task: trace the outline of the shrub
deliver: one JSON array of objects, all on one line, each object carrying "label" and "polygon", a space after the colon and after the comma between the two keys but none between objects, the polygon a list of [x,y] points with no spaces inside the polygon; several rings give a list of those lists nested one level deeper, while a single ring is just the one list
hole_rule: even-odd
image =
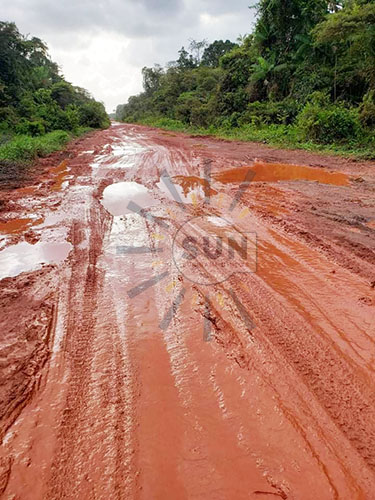
[{"label": "shrub", "polygon": [[0,107],[0,130],[5,131],[7,131],[15,127],[19,121],[19,118],[16,112],[13,107],[7,106],[5,107]]},{"label": "shrub", "polygon": [[165,117],[149,116],[149,117],[142,120],[143,124],[161,128],[165,129],[178,131],[182,131],[186,129],[186,125],[184,125],[181,121],[172,119]]},{"label": "shrub", "polygon": [[297,115],[299,110],[297,102],[291,99],[284,99],[286,100],[275,102],[261,102],[257,101],[252,103],[249,103],[246,110],[242,115],[239,121],[240,126],[241,125],[249,123],[254,124],[289,124],[293,122]]},{"label": "shrub", "polygon": [[45,134],[45,128],[42,122],[40,121],[31,121],[23,119],[22,119],[18,125],[15,128],[17,134],[25,135],[38,136]]},{"label": "shrub", "polygon": [[192,109],[196,103],[197,99],[195,92],[183,92],[178,98],[174,110],[176,119],[188,124],[191,124],[191,117]]},{"label": "shrub", "polygon": [[204,127],[208,126],[210,121],[211,111],[208,104],[197,104],[192,108],[191,117],[191,121],[192,125],[200,127]]},{"label": "shrub", "polygon": [[229,128],[235,128],[239,126],[239,121],[241,118],[241,113],[237,112],[233,112],[228,118],[227,125],[228,123]]},{"label": "shrub", "polygon": [[363,101],[359,108],[359,117],[361,124],[365,127],[375,127],[375,93],[373,89],[364,96]]},{"label": "shrub", "polygon": [[106,128],[110,125],[110,121],[106,112],[103,104],[93,100],[91,100],[80,106],[79,113],[80,121],[80,125],[95,128]]},{"label": "shrub", "polygon": [[174,110],[174,114],[176,119],[193,126],[201,127],[205,127],[210,124],[213,113],[214,102],[213,101],[206,102],[204,97],[197,92],[192,91],[182,93],[178,98]]},{"label": "shrub", "polygon": [[55,125],[54,128],[58,130],[65,130],[72,131],[78,128],[80,123],[80,117],[78,108],[74,105],[69,105],[64,112],[62,109],[56,115]]},{"label": "shrub", "polygon": [[308,102],[300,113],[297,118],[297,123],[302,140],[312,141],[325,144],[330,144],[339,141],[357,138],[361,130],[360,124],[357,111],[353,110],[337,105],[322,106],[322,104],[316,102]]},{"label": "shrub", "polygon": [[74,105],[69,105],[66,110],[65,113],[68,122],[69,128],[67,129],[73,131],[79,128],[80,120],[79,109]]}]

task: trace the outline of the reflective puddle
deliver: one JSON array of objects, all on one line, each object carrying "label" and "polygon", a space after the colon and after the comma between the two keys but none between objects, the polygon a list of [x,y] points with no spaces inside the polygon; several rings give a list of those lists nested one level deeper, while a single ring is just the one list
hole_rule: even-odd
[{"label": "reflective puddle", "polygon": [[34,245],[24,242],[19,243],[15,245],[9,246],[0,252],[0,279],[17,276],[18,274],[35,270],[41,267],[42,264],[58,264],[67,258],[73,247],[68,241],[62,242],[39,242]]},{"label": "reflective puddle", "polygon": [[124,156],[133,156],[138,154],[144,151],[146,149],[141,145],[132,141],[131,138],[126,138],[125,140],[118,143],[112,144],[112,155],[117,157]]},{"label": "reflective puddle", "polygon": [[147,148],[133,141],[129,138],[125,137],[124,139],[114,143],[106,145],[103,149],[101,154],[96,157],[94,162],[90,165],[94,168],[97,168],[105,164],[106,167],[111,167],[130,168],[134,166],[139,155],[147,149]]},{"label": "reflective puddle", "polygon": [[289,164],[273,163],[255,162],[253,166],[244,166],[235,168],[212,174],[214,179],[222,183],[239,183],[244,181],[246,175],[249,170],[255,172],[255,176],[252,181],[261,182],[293,181],[298,180],[311,181],[338,186],[345,186],[349,185],[349,178],[345,173],[330,171],[324,168]]},{"label": "reflective puddle", "polygon": [[147,208],[156,205],[157,201],[146,187],[136,182],[120,182],[108,186],[104,189],[101,202],[105,209],[114,216],[119,216],[134,212],[134,210],[129,210],[128,205],[131,202],[142,208]]}]

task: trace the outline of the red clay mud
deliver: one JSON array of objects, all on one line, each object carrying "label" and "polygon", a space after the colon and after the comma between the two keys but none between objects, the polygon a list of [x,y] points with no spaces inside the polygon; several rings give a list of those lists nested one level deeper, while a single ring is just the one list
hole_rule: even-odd
[{"label": "red clay mud", "polygon": [[[164,132],[140,126],[113,124],[110,129],[89,135],[37,164],[30,186],[2,186],[0,258],[4,278],[0,282],[1,325],[0,350],[0,492],[6,500],[78,498],[165,499],[372,499],[375,486],[375,238],[375,165],[299,151],[280,151],[256,144],[237,143]],[[177,237],[182,226],[201,252],[208,234],[226,240],[230,235],[256,234],[257,259],[244,260],[239,273],[237,258],[187,259],[185,239]],[[239,189],[248,171],[256,172],[252,182],[239,195]],[[23,258],[16,249],[31,249]],[[168,188],[167,173],[176,190]],[[211,170],[211,182],[207,181],[207,164]]]}]

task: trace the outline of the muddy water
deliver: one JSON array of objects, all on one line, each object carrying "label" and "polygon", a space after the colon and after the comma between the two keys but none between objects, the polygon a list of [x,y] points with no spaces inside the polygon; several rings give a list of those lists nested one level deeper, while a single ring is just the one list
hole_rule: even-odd
[{"label": "muddy water", "polygon": [[243,181],[246,175],[249,170],[255,173],[253,180],[255,182],[268,182],[291,181],[301,180],[318,182],[324,184],[339,186],[345,186],[349,184],[349,179],[346,174],[338,172],[333,172],[323,168],[305,166],[301,165],[270,163],[265,163],[256,161],[252,166],[237,167],[234,169],[226,170],[213,174],[215,179],[223,183],[239,183]]},{"label": "muddy water", "polygon": [[23,232],[27,229],[34,225],[42,223],[44,219],[26,218],[22,218],[18,219],[14,219],[4,222],[0,222],[0,234],[6,235],[9,234],[19,234]]},{"label": "muddy water", "polygon": [[[5,437],[3,455],[12,459],[4,495],[6,499],[65,498],[175,498],[240,499],[255,498],[336,499],[371,498],[374,490],[375,422],[372,414],[374,375],[374,291],[368,283],[344,266],[344,261],[329,259],[318,246],[285,232],[283,223],[291,223],[294,208],[281,182],[252,190],[231,209],[235,191],[244,178],[246,167],[225,172],[226,145],[216,154],[217,144],[191,148],[176,135],[155,137],[156,131],[120,124],[105,132],[101,147],[83,143],[79,163],[87,162],[81,176],[81,166],[60,167],[59,174],[76,176],[66,188],[60,216],[47,215],[41,233],[64,221],[70,241],[57,242],[62,247],[46,249],[47,239],[33,246],[37,267],[43,261],[61,261],[51,292],[58,290],[51,336],[51,355],[34,396]],[[241,263],[251,271],[240,275],[232,258],[185,262],[179,270],[173,261],[173,243],[180,255],[186,249],[175,235],[190,220],[189,233],[200,241],[205,237],[256,232],[258,262]],[[347,197],[339,189],[353,189],[341,173],[295,165],[291,171],[283,165],[254,163],[255,181],[315,181],[337,191],[331,198]],[[17,273],[29,266],[29,246],[7,247],[4,262],[18,263]],[[200,148],[222,168],[210,187],[202,176]],[[209,286],[187,279],[186,270],[211,278]],[[129,209],[130,201],[144,210],[141,215]],[[254,325],[245,322],[239,304],[245,309]],[[174,192],[165,180],[165,169],[174,183]],[[285,219],[270,223],[262,214]]]},{"label": "muddy water", "polygon": [[198,191],[201,193],[205,193],[203,194],[212,196],[218,193],[211,186],[208,180],[195,176],[174,176],[173,181],[182,188],[183,195],[187,198],[188,194],[197,190],[197,188],[202,188]]},{"label": "muddy water", "polygon": [[50,181],[50,189],[53,191],[59,191],[64,188],[68,186],[68,182],[70,170],[71,170],[66,159],[57,165],[50,167],[47,176],[49,177],[44,180],[49,180],[50,176],[53,179]]}]

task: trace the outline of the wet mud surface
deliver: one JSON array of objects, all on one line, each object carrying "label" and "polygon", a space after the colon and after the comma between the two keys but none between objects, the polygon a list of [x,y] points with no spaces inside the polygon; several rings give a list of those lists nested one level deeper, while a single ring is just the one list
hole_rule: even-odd
[{"label": "wet mud surface", "polygon": [[278,151],[261,145],[221,141],[203,137],[190,137],[139,126],[113,124],[111,128],[78,140],[63,153],[54,154],[37,164],[31,181],[20,186],[2,183],[0,225],[0,496],[8,500],[79,498],[202,499],[372,499],[375,481],[375,165],[297,151]]}]

